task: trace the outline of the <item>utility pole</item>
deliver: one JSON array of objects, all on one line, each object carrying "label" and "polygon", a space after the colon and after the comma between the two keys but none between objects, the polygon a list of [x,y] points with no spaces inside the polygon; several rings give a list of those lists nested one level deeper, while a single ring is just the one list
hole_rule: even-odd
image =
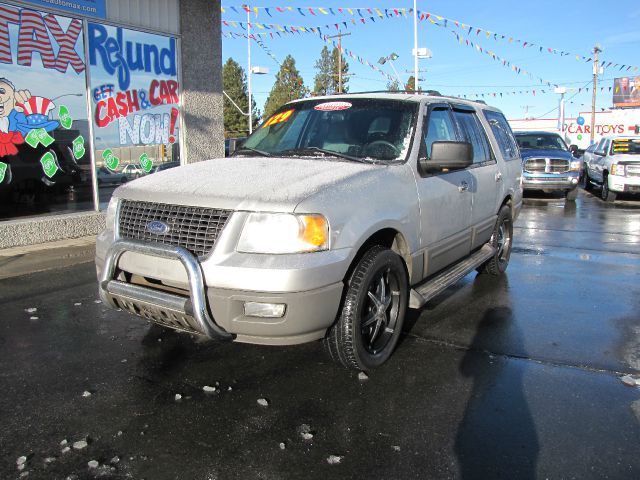
[{"label": "utility pole", "polygon": [[338,38],[338,93],[342,93],[342,53],[341,38],[344,36],[348,36],[352,34],[349,33],[342,34],[339,29],[339,33],[336,35],[326,37],[330,39],[334,38]]},{"label": "utility pole", "polygon": [[248,109],[249,113],[248,118],[248,122],[249,134],[252,135],[252,101],[251,78],[251,34],[250,13],[250,9],[248,5],[242,5],[246,8],[247,14],[247,50],[248,48],[247,61],[248,66],[247,69],[248,91]]},{"label": "utility pole", "polygon": [[596,45],[593,51],[594,55],[593,66],[593,80],[592,103],[591,119],[590,138],[590,144],[594,143],[595,118],[596,100],[597,79],[599,68],[598,54],[602,51],[600,47]]},{"label": "utility pole", "polygon": [[534,106],[528,105],[524,105],[520,107],[525,110],[524,113],[524,119],[527,120],[529,119],[529,108]]}]

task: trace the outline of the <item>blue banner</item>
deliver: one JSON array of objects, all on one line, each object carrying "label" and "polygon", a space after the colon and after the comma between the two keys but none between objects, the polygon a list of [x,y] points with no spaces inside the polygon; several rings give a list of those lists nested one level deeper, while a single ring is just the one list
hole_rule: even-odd
[{"label": "blue banner", "polygon": [[88,16],[102,19],[106,18],[106,0],[24,0],[24,1],[44,7],[57,9],[83,16]]}]

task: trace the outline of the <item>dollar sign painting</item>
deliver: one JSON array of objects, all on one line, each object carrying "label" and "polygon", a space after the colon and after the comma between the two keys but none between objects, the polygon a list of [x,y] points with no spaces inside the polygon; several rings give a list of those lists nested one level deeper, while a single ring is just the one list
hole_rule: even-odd
[{"label": "dollar sign painting", "polygon": [[59,108],[58,114],[60,121],[61,125],[66,129],[70,129],[72,125],[73,121],[68,109],[65,105],[61,105]]},{"label": "dollar sign painting", "polygon": [[40,162],[42,166],[43,170],[45,174],[48,178],[52,178],[56,173],[59,170],[59,166],[57,162],[57,157],[52,151],[48,151],[41,157]]},{"label": "dollar sign painting", "polygon": [[2,183],[4,181],[8,167],[9,167],[7,163],[1,162],[0,163],[0,183]]},{"label": "dollar sign painting", "polygon": [[76,159],[80,159],[81,158],[85,155],[84,140],[84,139],[82,135],[80,135],[73,140],[73,154]]},{"label": "dollar sign painting", "polygon": [[145,173],[149,173],[153,167],[153,162],[148,156],[145,152],[139,158],[140,165],[145,172]]},{"label": "dollar sign painting", "polygon": [[103,161],[104,159],[105,164],[110,170],[115,171],[117,170],[119,163],[119,158],[115,156],[112,150],[111,149],[107,149],[103,151],[102,155]]}]

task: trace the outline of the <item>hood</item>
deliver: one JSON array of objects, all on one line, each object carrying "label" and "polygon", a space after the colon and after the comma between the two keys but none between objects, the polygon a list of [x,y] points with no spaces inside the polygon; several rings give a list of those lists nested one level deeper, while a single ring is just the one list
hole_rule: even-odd
[{"label": "hood", "polygon": [[525,149],[521,148],[520,150],[522,159],[525,160],[531,158],[554,158],[571,160],[575,159],[572,154],[568,151],[556,149],[537,149],[529,148]]},{"label": "hood", "polygon": [[611,162],[613,163],[636,164],[640,164],[640,154],[626,154],[615,154],[610,156]]},{"label": "hood", "polygon": [[339,184],[347,184],[355,177],[368,174],[385,166],[318,158],[240,157],[227,157],[200,162],[158,172],[132,181],[116,189],[114,196],[125,199],[236,210],[263,211],[293,211],[300,202],[318,192]]}]

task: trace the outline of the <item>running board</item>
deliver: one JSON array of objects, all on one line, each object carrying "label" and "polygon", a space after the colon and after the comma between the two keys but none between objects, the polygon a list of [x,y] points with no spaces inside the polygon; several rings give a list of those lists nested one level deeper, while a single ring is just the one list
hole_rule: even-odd
[{"label": "running board", "polygon": [[470,272],[480,266],[492,257],[495,252],[495,248],[488,243],[479,250],[461,261],[442,271],[434,277],[410,291],[409,308],[419,309],[430,300],[464,277]]}]

